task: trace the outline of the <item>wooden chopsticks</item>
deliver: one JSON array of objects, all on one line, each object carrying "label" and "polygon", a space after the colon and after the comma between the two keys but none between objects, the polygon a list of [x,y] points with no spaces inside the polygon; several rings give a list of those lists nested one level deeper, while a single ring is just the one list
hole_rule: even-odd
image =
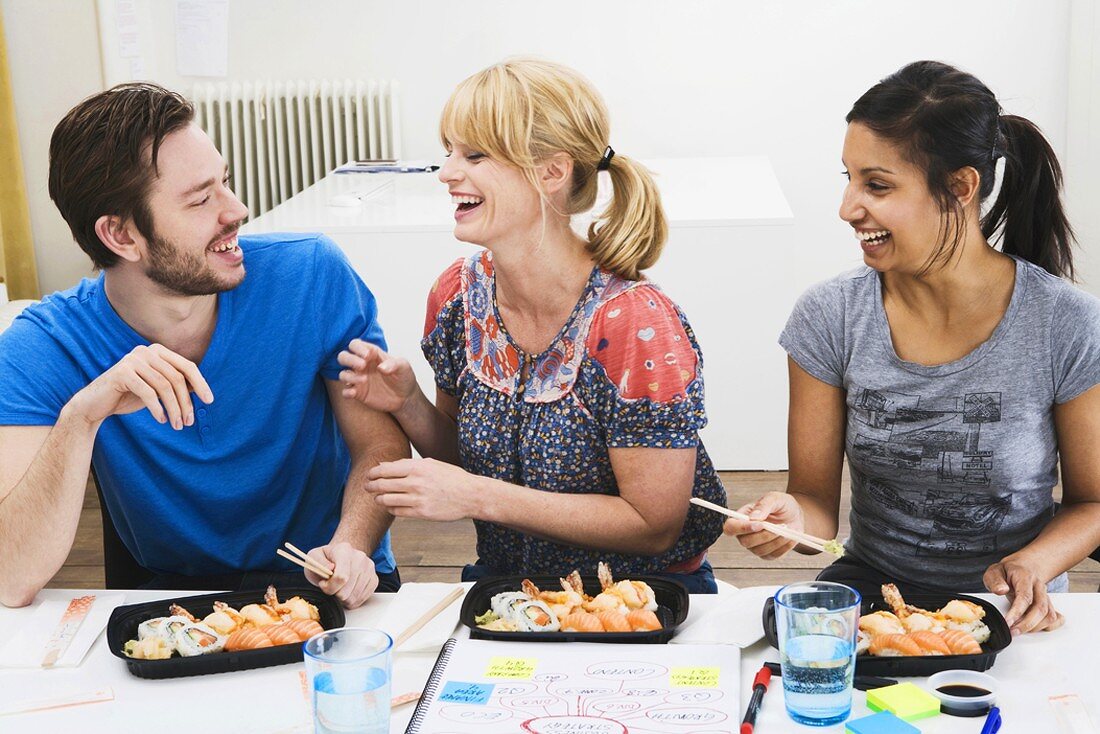
[{"label": "wooden chopsticks", "polygon": [[284,542],[285,547],[296,555],[292,555],[281,549],[277,549],[276,553],[282,557],[308,570],[312,571],[325,579],[331,578],[332,574],[332,570],[324,567],[316,560],[289,542]]},{"label": "wooden chopsticks", "polygon": [[398,648],[424,626],[428,622],[440,613],[456,600],[463,595],[465,591],[465,587],[456,587],[445,597],[410,625],[395,638],[393,645],[394,649]]},{"label": "wooden chopsticks", "polygon": [[416,691],[394,696],[391,700],[390,708],[394,709],[404,705],[418,701],[422,695],[422,691]]},{"label": "wooden chopsticks", "polygon": [[804,546],[839,556],[843,555],[843,548],[836,540],[830,541],[796,530],[785,525],[755,520],[744,514],[715,504],[702,499],[693,497],[690,501],[691,503],[714,511],[727,516],[747,522],[757,522],[765,529],[779,536],[795,541]]}]

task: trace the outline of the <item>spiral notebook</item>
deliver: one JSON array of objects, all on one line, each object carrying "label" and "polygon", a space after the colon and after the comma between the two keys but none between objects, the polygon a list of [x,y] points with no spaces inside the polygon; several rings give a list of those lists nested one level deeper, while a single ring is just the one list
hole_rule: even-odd
[{"label": "spiral notebook", "polygon": [[636,730],[665,731],[705,730],[714,734],[739,732],[740,651],[737,647],[721,645],[650,645],[579,643],[555,644],[451,639],[444,645],[405,733],[412,734],[446,731],[461,734],[584,731],[618,734]]}]

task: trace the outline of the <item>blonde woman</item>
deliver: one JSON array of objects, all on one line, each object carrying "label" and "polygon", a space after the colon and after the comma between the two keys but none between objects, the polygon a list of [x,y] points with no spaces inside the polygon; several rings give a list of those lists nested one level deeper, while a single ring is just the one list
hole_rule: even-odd
[{"label": "blonde woman", "polygon": [[[431,287],[422,347],[437,379],[434,405],[421,390],[407,361],[357,339],[340,357],[345,396],[393,414],[424,458],[382,463],[371,471],[367,490],[394,515],[444,521],[468,518],[475,520],[479,561],[463,571],[465,581],[489,575],[594,572],[599,559],[609,562],[616,575],[659,573],[675,576],[695,592],[715,592],[714,576],[704,554],[722,530],[717,516],[688,504],[692,495],[725,505],[725,492],[697,433],[705,424],[700,351],[686,319],[674,302],[640,273],[656,262],[668,233],[658,194],[647,169],[610,149],[608,114],[596,90],[575,71],[554,63],[522,59],[491,66],[460,83],[443,110],[439,134],[449,156],[439,175],[455,202],[455,237],[486,249],[451,265]],[[593,208],[600,171],[607,171],[613,191],[610,203],[582,238],[571,229],[570,216]]]}]

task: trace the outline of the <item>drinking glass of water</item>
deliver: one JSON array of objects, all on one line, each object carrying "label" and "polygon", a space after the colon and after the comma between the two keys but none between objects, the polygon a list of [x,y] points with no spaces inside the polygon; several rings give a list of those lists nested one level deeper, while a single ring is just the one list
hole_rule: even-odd
[{"label": "drinking glass of water", "polygon": [[386,632],[364,628],[345,627],[326,631],[311,638],[304,645],[304,658],[311,696],[316,734],[354,733],[359,734],[388,734],[390,717],[390,689],[393,640]]},{"label": "drinking glass of water", "polygon": [[854,589],[838,583],[814,581],[786,585],[775,596],[776,621],[781,662],[785,704],[789,716],[798,723],[816,726],[828,726],[844,721],[850,714],[856,653],[855,647],[860,611],[861,597]]}]

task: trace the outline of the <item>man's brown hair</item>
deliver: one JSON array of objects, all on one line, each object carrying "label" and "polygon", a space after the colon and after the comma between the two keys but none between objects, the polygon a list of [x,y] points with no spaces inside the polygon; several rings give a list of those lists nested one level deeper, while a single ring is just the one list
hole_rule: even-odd
[{"label": "man's brown hair", "polygon": [[157,158],[160,145],[166,136],[188,125],[195,118],[193,105],[180,95],[151,83],[126,83],[89,97],[72,109],[53,131],[49,153],[49,194],[68,224],[77,243],[90,257],[97,268],[108,268],[118,261],[119,257],[102,243],[95,231],[96,222],[103,214],[132,219],[137,229],[149,237],[153,232],[152,216],[146,200],[157,171]]}]

